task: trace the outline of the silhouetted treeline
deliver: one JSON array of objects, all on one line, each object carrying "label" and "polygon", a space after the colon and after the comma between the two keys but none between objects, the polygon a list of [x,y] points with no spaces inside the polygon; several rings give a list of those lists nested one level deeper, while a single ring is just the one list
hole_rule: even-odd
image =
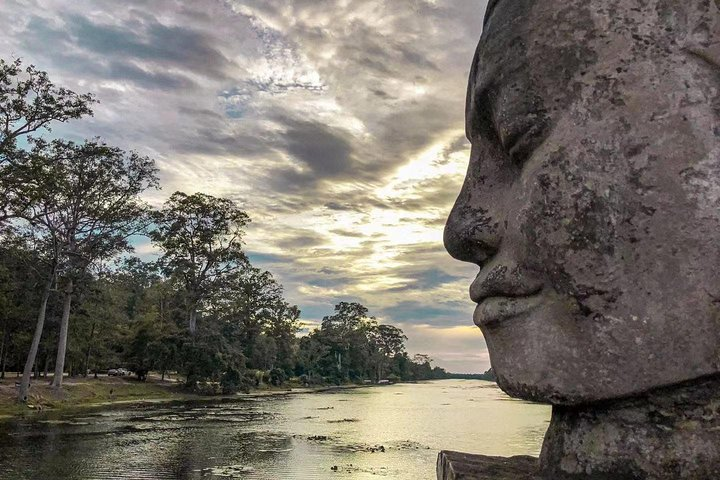
[{"label": "silhouetted treeline", "polygon": [[[159,210],[142,201],[143,193],[160,187],[153,159],[107,145],[98,138],[78,143],[60,139],[49,141],[32,135],[50,125],[92,114],[93,96],[79,95],[51,83],[46,74],[31,66],[23,69],[20,60],[9,63],[0,60],[0,376],[9,370],[23,373],[18,400],[26,401],[31,377],[52,376],[54,387],[62,388],[63,373],[86,375],[118,367],[129,368],[142,380],[150,371],[178,373],[189,388],[208,393],[226,393],[246,389],[260,382],[281,384],[292,376],[307,384],[443,378],[444,370],[432,367],[428,356],[407,357],[402,330],[378,323],[361,304],[342,302],[310,335],[299,338],[300,310],[285,300],[283,290],[270,273],[252,266],[243,249],[243,237],[250,218],[234,201],[198,193],[174,192]],[[132,255],[133,244],[145,236],[160,254],[158,261],[146,262]]]},{"label": "silhouetted treeline", "polygon": [[498,380],[492,368],[491,368],[483,373],[477,374],[449,373],[445,374],[444,378],[449,379],[462,379],[483,380],[495,382]]}]

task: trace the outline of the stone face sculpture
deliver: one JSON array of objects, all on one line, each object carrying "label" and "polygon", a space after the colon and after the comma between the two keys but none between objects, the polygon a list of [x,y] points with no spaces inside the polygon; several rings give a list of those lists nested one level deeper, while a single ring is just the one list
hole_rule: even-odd
[{"label": "stone face sculpture", "polygon": [[[637,465],[628,457],[624,473],[606,458],[600,424],[611,427],[615,452],[623,450],[634,436],[621,431],[627,424],[650,429],[640,442],[672,441],[671,435],[655,435],[663,425],[655,416],[661,410],[680,423],[689,409],[702,405],[707,419],[717,413],[720,391],[709,388],[706,379],[720,372],[720,0],[491,0],[470,77],[466,117],[472,150],[467,177],[445,228],[445,245],[454,257],[482,267],[469,292],[478,305],[473,318],[484,334],[499,385],[512,396],[556,405],[542,455],[543,469],[560,478],[644,478],[710,478],[682,462],[676,466],[684,476],[655,477],[658,466]],[[720,471],[720,447],[694,450],[686,442],[682,456]],[[599,439],[587,463],[578,452],[594,438]],[[692,424],[701,427],[703,415],[694,410]],[[614,471],[610,476],[588,477],[588,472]],[[665,402],[650,401],[659,387]],[[582,428],[595,429],[592,438],[583,436]]]}]

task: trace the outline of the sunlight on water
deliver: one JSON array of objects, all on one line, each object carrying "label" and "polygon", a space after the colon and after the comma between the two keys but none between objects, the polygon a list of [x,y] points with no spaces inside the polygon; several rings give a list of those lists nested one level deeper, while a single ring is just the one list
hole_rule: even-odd
[{"label": "sunlight on water", "polygon": [[510,399],[490,382],[469,381],[443,381],[341,391],[334,393],[293,395],[281,397],[249,399],[232,403],[189,403],[159,406],[131,407],[105,412],[41,421],[16,421],[0,425],[0,479],[104,480],[109,479],[322,479],[329,478],[354,479],[379,478],[416,480],[434,477],[435,458],[439,450],[446,449],[505,456],[524,454],[537,455],[550,417],[550,407]]}]

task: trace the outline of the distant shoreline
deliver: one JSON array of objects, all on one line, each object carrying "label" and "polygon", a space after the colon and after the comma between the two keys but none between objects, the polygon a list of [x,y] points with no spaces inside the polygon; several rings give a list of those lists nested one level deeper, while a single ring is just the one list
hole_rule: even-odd
[{"label": "distant shoreline", "polygon": [[[128,378],[102,376],[97,378],[70,378],[65,380],[63,398],[56,398],[46,379],[36,380],[31,389],[30,399],[27,405],[18,404],[16,399],[17,391],[14,377],[0,381],[0,422],[6,421],[16,418],[39,418],[46,415],[107,408],[124,405],[162,404],[187,401],[202,402],[225,401],[289,395],[320,393],[332,391],[380,387],[384,385],[366,384],[323,385],[307,387],[292,385],[281,387],[264,386],[246,393],[240,393],[228,395],[200,395],[186,392],[181,389],[180,383],[153,379],[143,382]],[[399,384],[420,382],[397,382]]]}]

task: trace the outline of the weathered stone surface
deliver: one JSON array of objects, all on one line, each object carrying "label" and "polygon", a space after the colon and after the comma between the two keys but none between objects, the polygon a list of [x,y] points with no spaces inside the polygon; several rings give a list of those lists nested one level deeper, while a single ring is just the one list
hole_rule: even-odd
[{"label": "weathered stone surface", "polygon": [[699,480],[720,479],[720,378],[713,378],[671,388],[660,389],[636,398],[580,407],[554,406],[551,424],[546,437],[541,458],[544,478],[556,480],[623,480],[646,479]]},{"label": "weathered stone surface", "polygon": [[544,479],[720,479],[719,399],[717,382],[704,380],[720,373],[720,0],[491,0],[482,37],[471,69],[467,107],[467,134],[473,146],[466,180],[446,225],[445,245],[453,257],[479,265],[481,271],[470,288],[471,298],[478,304],[473,320],[483,330],[499,385],[512,396],[554,404],[554,417],[541,455]]},{"label": "weathered stone surface", "polygon": [[446,246],[454,257],[480,265],[481,270],[470,291],[478,305],[474,319],[484,333],[500,386],[514,396],[569,406],[639,394],[650,389],[716,373],[720,368],[720,67],[720,15],[717,2],[702,0],[499,0],[488,17],[471,72],[467,111],[467,133],[473,145],[467,178],[446,226]]},{"label": "weathered stone surface", "polygon": [[439,454],[437,464],[437,480],[536,480],[535,473],[538,468],[538,458],[526,456],[520,456],[508,458],[477,455],[448,451],[444,451]]}]

